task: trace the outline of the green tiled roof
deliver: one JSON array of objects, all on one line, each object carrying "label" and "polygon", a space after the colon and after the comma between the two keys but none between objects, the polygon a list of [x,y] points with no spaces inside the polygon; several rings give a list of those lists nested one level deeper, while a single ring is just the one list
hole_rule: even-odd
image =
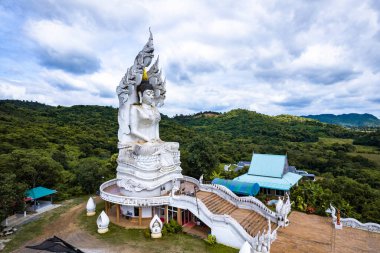
[{"label": "green tiled roof", "polygon": [[52,190],[44,187],[39,186],[39,187],[34,188],[27,191],[26,194],[27,198],[35,199],[39,199],[39,198],[53,194],[57,192],[56,190]]},{"label": "green tiled roof", "polygon": [[269,177],[281,178],[283,174],[284,169],[287,163],[287,159],[286,155],[281,155],[261,154],[257,154],[253,153],[252,158],[252,159],[248,173],[250,175]]}]

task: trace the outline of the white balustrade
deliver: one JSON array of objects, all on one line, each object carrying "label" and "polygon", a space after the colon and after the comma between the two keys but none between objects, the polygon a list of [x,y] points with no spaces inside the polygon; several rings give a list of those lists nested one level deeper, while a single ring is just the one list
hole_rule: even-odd
[{"label": "white balustrade", "polygon": [[203,202],[198,200],[198,206],[195,198],[190,196],[182,195],[175,195],[171,200],[170,205],[176,207],[189,210],[194,214],[208,226],[213,230],[217,227],[223,229],[227,233],[228,231],[232,231],[231,236],[234,236],[236,238],[222,237],[217,237],[220,242],[227,245],[234,247],[240,247],[242,243],[246,240],[252,240],[252,238],[236,220],[229,215],[220,215],[212,213],[206,206]]},{"label": "white balustrade", "polygon": [[198,186],[200,190],[214,193],[236,206],[240,208],[253,210],[257,212],[266,218],[270,218],[272,222],[277,222],[277,217],[276,213],[271,210],[267,207],[261,201],[256,198],[251,196],[247,197],[239,197],[229,189],[224,186],[216,184],[202,184],[196,179],[188,176],[184,176],[184,180],[192,183]]},{"label": "white balustrade", "polygon": [[[380,224],[374,223],[362,223],[359,221],[353,218],[340,218],[340,221],[343,226],[355,228],[372,232],[375,232],[380,233]],[[333,223],[335,223],[337,219],[336,212],[336,208],[332,205],[330,203],[330,208],[325,212],[330,213],[333,219]]]},{"label": "white balustrade", "polygon": [[138,206],[151,206],[168,205],[170,202],[170,197],[168,196],[154,197],[148,197],[144,198],[138,197],[132,197],[126,196],[119,194],[118,195],[105,191],[106,188],[116,184],[117,179],[113,179],[103,183],[100,187],[100,197],[104,200],[114,203],[123,205]]}]

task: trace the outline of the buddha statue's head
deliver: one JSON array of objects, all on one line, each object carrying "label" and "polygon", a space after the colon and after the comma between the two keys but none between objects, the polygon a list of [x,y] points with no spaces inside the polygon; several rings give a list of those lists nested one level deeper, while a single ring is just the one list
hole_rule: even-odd
[{"label": "buddha statue's head", "polygon": [[154,89],[153,85],[148,82],[150,81],[147,81],[143,80],[139,86],[137,88],[139,99],[140,103],[150,105],[154,105]]}]

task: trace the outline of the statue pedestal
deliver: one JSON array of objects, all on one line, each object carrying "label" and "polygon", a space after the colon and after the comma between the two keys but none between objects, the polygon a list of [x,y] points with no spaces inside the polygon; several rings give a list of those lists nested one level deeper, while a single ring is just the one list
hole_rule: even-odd
[{"label": "statue pedestal", "polygon": [[339,225],[336,223],[334,223],[335,229],[342,230],[343,226],[341,222]]},{"label": "statue pedestal", "polygon": [[155,197],[168,194],[174,186],[174,182],[182,178],[180,163],[180,153],[178,150],[179,144],[174,142],[149,142],[142,144],[136,143],[124,146],[119,149],[118,165],[117,170],[117,185],[121,193],[126,196],[141,197]]},{"label": "statue pedestal", "polygon": [[99,234],[103,234],[108,232],[110,230],[107,228],[99,228],[98,231]]},{"label": "statue pedestal", "polygon": [[162,237],[162,233],[151,233],[151,238],[155,239],[160,238]]}]

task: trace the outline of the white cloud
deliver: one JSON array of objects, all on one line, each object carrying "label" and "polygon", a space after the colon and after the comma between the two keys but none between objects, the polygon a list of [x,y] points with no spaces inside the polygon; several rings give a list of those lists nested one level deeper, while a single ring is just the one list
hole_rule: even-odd
[{"label": "white cloud", "polygon": [[345,57],[344,50],[338,46],[316,44],[318,45],[312,45],[308,46],[304,52],[300,56],[300,57],[295,59],[292,63],[292,67],[296,68],[311,67],[332,67],[347,63],[347,58]]},{"label": "white cloud", "polygon": [[1,99],[9,98],[14,99],[21,99],[25,96],[26,92],[26,91],[25,87],[20,87],[16,85],[13,85],[3,80],[0,80],[0,93]]},{"label": "white cloud", "polygon": [[301,114],[364,112],[372,113],[379,117],[380,84],[380,33],[379,10],[372,6],[369,1],[314,1],[310,2],[256,1],[116,1],[67,1],[60,3],[42,0],[37,3],[21,2],[17,8],[0,4],[0,18],[5,25],[0,28],[0,62],[1,98],[28,99],[56,105],[93,104],[118,106],[114,90],[127,69],[132,65],[135,57],[148,38],[148,27],[152,27],[156,55],[160,54],[160,63],[168,80],[166,105],[161,111],[170,115],[210,110],[226,111],[235,108],[245,108],[272,115],[284,113]]},{"label": "white cloud", "polygon": [[29,20],[25,25],[25,30],[29,37],[33,39],[43,47],[47,47],[55,50],[61,52],[74,51],[88,51],[91,47],[92,41],[96,39],[96,35],[87,30],[84,29],[78,25],[71,26],[66,24],[59,20]]}]

